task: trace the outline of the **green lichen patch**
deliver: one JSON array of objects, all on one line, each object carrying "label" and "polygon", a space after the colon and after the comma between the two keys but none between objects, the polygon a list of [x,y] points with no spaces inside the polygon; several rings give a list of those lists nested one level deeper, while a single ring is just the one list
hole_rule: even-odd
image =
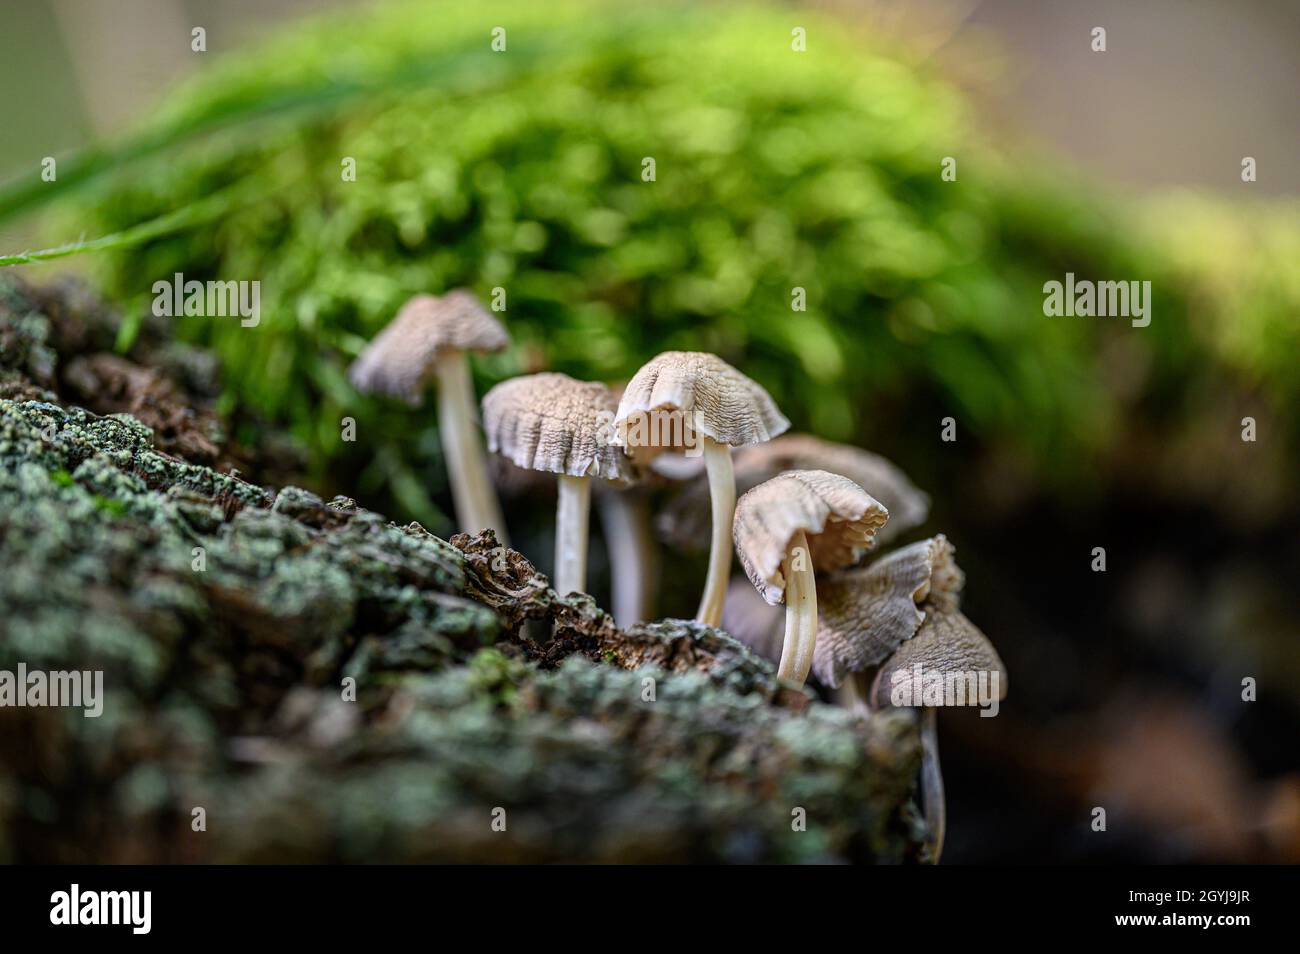
[{"label": "green lichen patch", "polygon": [[[104,416],[46,401],[0,402],[0,669],[103,670],[103,715],[89,720],[78,709],[0,709],[0,859],[30,861],[787,861],[916,859],[918,842],[909,805],[919,749],[906,715],[861,722],[777,682],[772,667],[721,631],[674,619],[619,630],[588,595],[561,597],[520,553],[500,546],[491,532],[444,541],[415,524],[400,527],[342,497],[327,503],[303,488],[268,489],[161,451],[152,430],[127,414]],[[202,808],[206,829],[195,831],[194,808]]]},{"label": "green lichen patch", "polygon": [[[230,834],[219,840],[220,861],[258,861],[286,855],[302,861],[648,862],[667,861],[903,861],[910,855],[909,822],[902,806],[919,756],[906,714],[857,723],[841,711],[819,705],[801,716],[719,687],[703,674],[676,677],[659,670],[627,671],[574,658],[547,672],[488,651],[466,666],[406,679],[387,704],[401,719],[379,719],[327,747],[305,747],[216,793],[214,804]],[[335,702],[322,693],[315,717],[328,722]],[[653,702],[643,695],[647,678],[662,686]],[[807,827],[792,824],[801,813]]]}]

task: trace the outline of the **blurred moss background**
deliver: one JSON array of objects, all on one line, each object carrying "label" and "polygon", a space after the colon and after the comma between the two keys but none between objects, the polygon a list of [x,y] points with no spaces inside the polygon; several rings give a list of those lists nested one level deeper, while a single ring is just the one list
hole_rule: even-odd
[{"label": "blurred moss background", "polygon": [[[447,529],[436,502],[445,488],[431,413],[358,397],[344,379],[345,367],[410,294],[465,285],[482,294],[506,288],[513,350],[479,366],[482,387],[515,373],[553,367],[588,379],[622,380],[660,349],[714,350],[765,384],[798,428],[898,454],[923,482],[944,479],[934,453],[942,416],[957,418],[961,437],[1025,481],[1064,493],[1101,493],[1115,453],[1139,440],[1168,448],[1215,437],[1238,439],[1240,415],[1203,416],[1195,398],[1207,388],[1237,396],[1286,441],[1272,465],[1294,464],[1297,428],[1298,207],[1285,199],[1243,208],[1189,195],[1161,205],[1098,193],[1056,158],[993,147],[955,87],[900,45],[881,45],[841,18],[799,10],[811,52],[791,51],[791,13],[774,7],[678,6],[635,12],[613,4],[564,2],[555,6],[390,4],[362,15],[332,17],[226,59],[168,98],[121,151],[92,156],[70,174],[75,197],[51,234],[109,235],[190,208],[189,225],[92,261],[96,275],[131,314],[144,314],[160,276],[261,281],[263,322],[255,329],[207,318],[177,320],[179,334],[218,351],[228,371],[227,407],[250,422],[286,424],[308,451],[310,478],[323,489],[359,492],[370,505]],[[1116,319],[1045,318],[1042,285],[1069,271],[1079,279],[1152,281],[1154,320],[1145,330]],[[505,53],[490,50],[491,27],[509,23]],[[341,441],[341,418],[357,419],[357,443]],[[957,181],[940,179],[943,157],[957,158]],[[806,289],[807,311],[791,310],[794,288]],[[356,159],[356,182],[343,181],[343,158]],[[655,159],[656,181],[642,181],[644,158]]]}]

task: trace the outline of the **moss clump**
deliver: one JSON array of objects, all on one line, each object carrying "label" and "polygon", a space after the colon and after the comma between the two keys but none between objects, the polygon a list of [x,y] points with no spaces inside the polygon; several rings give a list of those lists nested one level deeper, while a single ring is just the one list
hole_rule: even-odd
[{"label": "moss clump", "polygon": [[[154,121],[153,133],[220,116],[233,128],[102,189],[75,209],[77,230],[114,232],[229,188],[251,199],[231,202],[217,229],[203,223],[99,262],[114,294],[138,301],[160,276],[261,280],[263,320],[255,330],[217,319],[177,319],[181,334],[214,347],[229,367],[231,399],[288,425],[312,450],[314,479],[387,492],[399,510],[442,527],[426,489],[440,490],[444,474],[428,414],[357,397],[343,378],[347,364],[411,294],[467,285],[484,294],[504,288],[514,351],[479,368],[490,380],[544,366],[590,380],[622,380],[662,348],[713,350],[760,379],[799,428],[891,451],[925,484],[939,419],[952,414],[975,445],[996,445],[1020,466],[1075,490],[1095,488],[1096,460],[1154,400],[1179,424],[1181,398],[1209,382],[1261,385],[1293,434],[1296,375],[1283,361],[1298,300],[1280,256],[1239,295],[1210,291],[1161,238],[1137,237],[1129,209],[1061,177],[1059,162],[1010,162],[984,142],[960,95],[941,77],[838,20],[803,12],[810,51],[791,52],[789,15],[777,8],[694,5],[639,11],[591,2],[457,7],[395,4],[354,19],[324,21],[222,65],[176,96]],[[1135,333],[1124,322],[1044,318],[1042,285],[1070,270],[1081,280],[1152,280],[1157,310],[1151,327]],[[318,104],[283,122],[238,124],[250,104],[285,100]],[[1257,348],[1215,330],[1245,326],[1232,311],[1250,312]],[[496,24],[509,24],[509,52],[494,54],[484,39]],[[941,160],[961,145],[958,181],[941,179]],[[927,423],[923,433],[899,434],[900,410]],[[1115,387],[1116,353],[1141,379]],[[1222,261],[1251,262],[1249,243],[1219,252]],[[342,416],[357,420],[356,443],[337,439]],[[340,175],[343,156],[356,161],[355,182]],[[795,288],[806,293],[806,311],[791,311]],[[655,181],[642,179],[645,159],[655,160]]]}]

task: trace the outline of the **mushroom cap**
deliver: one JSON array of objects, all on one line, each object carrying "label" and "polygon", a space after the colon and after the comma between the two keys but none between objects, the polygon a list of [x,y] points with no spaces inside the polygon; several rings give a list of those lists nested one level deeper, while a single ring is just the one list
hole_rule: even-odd
[{"label": "mushroom cap", "polygon": [[683,453],[665,452],[653,457],[648,466],[651,472],[666,483],[679,483],[700,478],[704,489],[704,494],[707,502],[707,485],[706,466],[702,455],[688,456]]},{"label": "mushroom cap", "polygon": [[946,673],[985,672],[998,672],[998,699],[1006,698],[1007,678],[1005,666],[989,639],[966,617],[956,609],[945,609],[935,606],[927,611],[925,620],[915,635],[904,643],[878,671],[871,690],[871,697],[876,707],[891,705],[890,693],[895,673],[911,674],[914,666],[920,664],[924,672]]},{"label": "mushroom cap", "polygon": [[[930,501],[928,495],[914,486],[900,468],[882,456],[855,447],[830,442],[807,434],[784,434],[767,443],[742,448],[735,453],[733,463],[737,493],[742,494],[763,481],[789,470],[820,469],[848,477],[882,503],[889,510],[890,520],[877,536],[877,544],[884,544],[924,522],[928,516]],[[673,499],[657,518],[657,530],[666,543],[682,549],[696,549],[708,540],[711,516],[708,480],[701,475]],[[660,469],[659,461],[671,455],[655,460],[655,469]]]},{"label": "mushroom cap", "polygon": [[850,566],[874,543],[875,532],[887,522],[888,510],[856,484],[842,476],[818,470],[786,472],[751,489],[737,501],[732,534],[743,566],[752,584],[769,604],[782,603],[786,583],[780,567],[795,534],[803,530],[807,535],[813,567],[828,570]]},{"label": "mushroom cap", "polygon": [[[953,560],[954,548],[942,534],[893,551],[864,567],[840,571],[818,579],[818,629],[812,667],[819,681],[832,688],[839,687],[845,675],[879,665],[917,632],[932,604],[955,610],[964,576]],[[934,597],[935,603],[924,602]]]},{"label": "mushroom cap", "polygon": [[599,477],[607,480],[625,482],[633,478],[632,462],[614,442],[611,423],[617,402],[605,384],[579,381],[561,373],[547,372],[510,379],[490,389],[481,402],[488,447],[521,468],[577,477]]},{"label": "mushroom cap", "polygon": [[[735,447],[765,442],[787,430],[790,424],[763,387],[715,355],[702,352],[673,352],[661,353],[641,367],[625,387],[615,420],[620,442],[637,456],[644,459],[694,440],[686,431],[697,432],[719,443]],[[667,428],[672,439],[666,444],[636,440],[637,419],[665,411],[680,413],[683,419],[681,428]],[[656,426],[653,431],[665,430]]]},{"label": "mushroom cap", "polygon": [[782,608],[768,604],[746,580],[736,577],[729,584],[725,600],[721,622],[721,628],[745,645],[755,654],[775,664],[779,662],[784,640],[785,613]]},{"label": "mushroom cap", "polygon": [[425,294],[413,296],[401,309],[398,314],[373,340],[349,368],[348,377],[360,392],[381,394],[401,399],[414,406],[420,404],[421,394],[438,355],[452,350],[487,352],[500,351],[509,344],[509,337],[500,322],[467,291],[458,288],[441,297]]}]

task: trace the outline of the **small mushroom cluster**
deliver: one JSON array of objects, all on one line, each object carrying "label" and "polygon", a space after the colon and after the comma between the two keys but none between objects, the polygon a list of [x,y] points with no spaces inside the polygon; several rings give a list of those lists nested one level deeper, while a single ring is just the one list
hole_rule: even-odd
[{"label": "small mushroom cluster", "polygon": [[[991,675],[993,703],[1006,695],[1005,670],[992,645],[957,608],[964,578],[943,535],[922,539],[862,566],[865,552],[925,522],[930,502],[890,461],[865,451],[794,433],[766,389],[718,357],[707,352],[662,352],[639,369],[618,394],[608,386],[546,371],[498,383],[481,401],[488,448],[522,472],[554,476],[557,491],[554,585],[561,594],[585,590],[589,515],[594,477],[611,558],[616,621],[625,626],[642,619],[649,605],[647,555],[650,550],[648,496],[633,488],[686,480],[686,488],[658,515],[657,526],[665,541],[684,547],[709,538],[708,568],[695,620],[722,627],[777,664],[779,677],[801,687],[810,673],[843,704],[863,716],[891,704],[921,709],[923,802],[937,861],[945,827],[934,712],[951,701],[940,692],[901,697],[895,690],[915,673]],[[358,390],[400,397],[415,405],[428,379],[438,380],[438,418],[458,525],[465,530],[492,528],[504,543],[507,532],[485,460],[466,354],[506,348],[506,329],[466,291],[415,296],[355,361],[349,375]],[[730,580],[733,543],[751,587]],[[784,603],[784,627],[776,607]]]}]

